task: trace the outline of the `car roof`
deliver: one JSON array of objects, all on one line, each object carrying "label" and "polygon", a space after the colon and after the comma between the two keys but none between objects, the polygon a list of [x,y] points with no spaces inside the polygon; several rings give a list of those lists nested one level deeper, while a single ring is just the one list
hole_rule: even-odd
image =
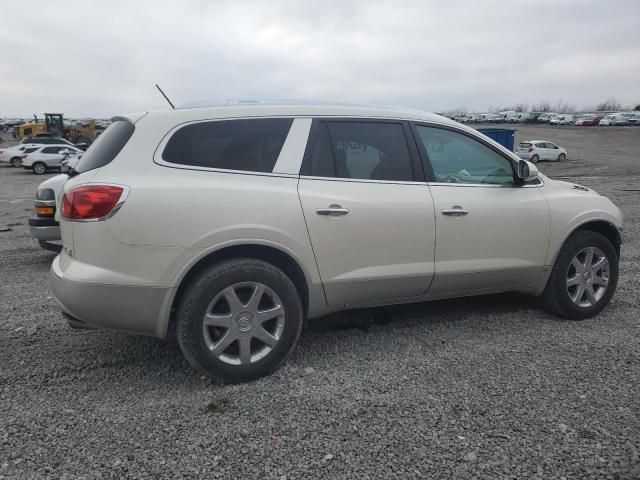
[{"label": "car roof", "polygon": [[531,143],[542,142],[547,143],[545,142],[552,143],[556,144],[555,143],[548,140],[527,140],[523,142],[520,143]]},{"label": "car roof", "polygon": [[[162,110],[147,112],[151,116],[161,116],[170,115],[184,121],[214,118],[262,117],[281,116],[347,117],[384,118],[391,119],[424,121],[459,126],[458,123],[443,116],[417,109],[382,105],[337,103],[297,100],[228,100],[224,101],[208,101],[196,102],[171,110]],[[123,117],[114,117],[114,121]]]}]

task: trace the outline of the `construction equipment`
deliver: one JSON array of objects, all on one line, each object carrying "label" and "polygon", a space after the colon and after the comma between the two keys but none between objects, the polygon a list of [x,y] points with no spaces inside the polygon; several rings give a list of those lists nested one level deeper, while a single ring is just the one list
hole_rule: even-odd
[{"label": "construction equipment", "polygon": [[28,137],[45,136],[62,137],[74,143],[92,143],[95,139],[103,130],[96,127],[96,123],[92,120],[85,123],[65,126],[62,113],[44,113],[44,120],[40,121],[34,114],[34,121],[29,123],[23,124],[18,127],[17,136],[19,140]]}]

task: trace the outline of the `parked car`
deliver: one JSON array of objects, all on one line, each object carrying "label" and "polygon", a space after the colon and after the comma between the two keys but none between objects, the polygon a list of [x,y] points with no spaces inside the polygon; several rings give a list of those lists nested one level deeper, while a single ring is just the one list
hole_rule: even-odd
[{"label": "parked car", "polygon": [[508,123],[522,123],[526,122],[530,115],[529,113],[525,112],[518,112],[508,118]]},{"label": "parked car", "polygon": [[22,157],[22,165],[24,169],[33,171],[33,173],[40,175],[45,173],[49,170],[54,169],[60,170],[62,161],[65,157],[67,152],[73,155],[82,155],[83,151],[75,147],[68,145],[44,145]]},{"label": "parked car", "polygon": [[46,250],[56,252],[60,252],[62,247],[59,223],[59,219],[60,212],[58,208],[63,186],[68,178],[69,171],[73,169],[81,157],[68,155],[62,162],[63,166],[62,173],[46,180],[39,185],[36,195],[34,215],[30,217],[29,222],[31,236],[36,239],[41,247]]},{"label": "parked car", "polygon": [[539,118],[541,114],[535,113],[529,113],[527,117],[522,121],[525,123],[538,123],[539,119]]},{"label": "parked car", "polygon": [[520,142],[516,149],[516,154],[521,158],[536,164],[540,160],[564,161],[567,157],[567,153],[566,149],[562,148],[551,142],[542,140],[527,140],[529,141]]},{"label": "parked car", "polygon": [[502,122],[507,123],[516,123],[511,120],[519,116],[519,112],[513,111],[502,111],[504,112],[499,112],[499,114],[502,118]]},{"label": "parked car", "polygon": [[[13,167],[19,167],[22,161],[22,157],[26,154],[34,151],[40,146],[29,144],[20,144],[5,148],[0,148],[0,162],[4,162],[8,163]],[[28,148],[30,152],[25,152]]]},{"label": "parked car", "polygon": [[626,126],[630,125],[630,121],[629,123],[630,118],[632,118],[634,114],[630,112],[620,112],[622,113],[615,114],[611,122],[611,125],[620,126]]},{"label": "parked car", "polygon": [[541,296],[547,309],[564,318],[579,319],[594,316],[607,305],[617,285],[622,213],[611,201],[588,188],[539,175],[537,168],[470,127],[428,113],[379,108],[320,105],[246,105],[181,109],[118,117],[81,158],[63,188],[61,220],[62,252],[52,261],[51,288],[72,326],[106,328],[162,337],[174,327],[180,347],[191,364],[205,374],[228,383],[251,380],[274,371],[295,348],[304,320],[339,310],[515,290]]},{"label": "parked car", "polygon": [[588,115],[590,116],[585,116],[578,119],[575,123],[578,126],[593,126],[598,125],[602,117],[595,115]]},{"label": "parked car", "polygon": [[629,124],[632,125],[636,126],[640,125],[640,113],[636,113],[631,117],[629,119]]},{"label": "parked car", "polygon": [[484,121],[487,123],[503,123],[504,121],[504,117],[499,114],[486,114]]},{"label": "parked car", "polygon": [[557,115],[556,113],[548,112],[547,113],[543,113],[539,115],[538,120],[537,118],[538,123],[549,123],[549,122],[553,117]]},{"label": "parked car", "polygon": [[468,114],[466,119],[466,123],[478,123],[480,119],[478,114]]},{"label": "parked car", "polygon": [[561,114],[550,118],[549,123],[551,125],[569,125],[573,123],[573,116],[571,115],[565,114]]},{"label": "parked car", "polygon": [[601,126],[609,126],[613,125],[613,122],[615,118],[615,114],[607,114],[599,121],[598,125]]}]

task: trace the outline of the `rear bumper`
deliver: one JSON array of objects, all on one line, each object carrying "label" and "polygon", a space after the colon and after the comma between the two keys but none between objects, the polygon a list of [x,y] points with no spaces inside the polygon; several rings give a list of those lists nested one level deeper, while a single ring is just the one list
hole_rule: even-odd
[{"label": "rear bumper", "polygon": [[29,218],[29,224],[31,235],[35,239],[46,242],[51,241],[56,241],[61,240],[61,236],[59,223],[52,218],[34,217]]},{"label": "rear bumper", "polygon": [[164,337],[166,333],[166,326],[161,320],[168,310],[165,304],[173,296],[170,288],[98,284],[69,280],[60,267],[59,256],[53,260],[50,277],[50,287],[54,297],[62,308],[67,318],[71,317],[72,326],[82,325],[86,328],[101,328],[137,334]]}]

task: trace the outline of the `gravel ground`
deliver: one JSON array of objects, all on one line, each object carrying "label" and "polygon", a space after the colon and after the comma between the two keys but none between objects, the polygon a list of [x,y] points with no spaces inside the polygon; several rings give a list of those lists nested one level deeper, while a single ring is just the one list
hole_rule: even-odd
[{"label": "gravel ground", "polygon": [[[616,156],[598,160],[572,146],[568,163],[539,163],[541,170],[553,176],[570,176],[610,197],[623,209],[626,219],[620,283],[611,305],[598,317],[580,322],[561,321],[543,312],[533,298],[512,294],[464,299],[350,313],[312,321],[290,361],[274,375],[247,385],[216,386],[198,375],[183,360],[176,342],[106,332],[70,330],[48,291],[47,277],[52,255],[38,248],[29,235],[27,223],[35,190],[42,177],[0,165],[0,478],[507,478],[640,478],[640,305],[636,297],[640,280],[640,182],[631,159],[640,160],[639,128]],[[594,136],[620,135],[621,129],[580,133],[590,143]],[[546,129],[548,140],[572,129]]]}]

